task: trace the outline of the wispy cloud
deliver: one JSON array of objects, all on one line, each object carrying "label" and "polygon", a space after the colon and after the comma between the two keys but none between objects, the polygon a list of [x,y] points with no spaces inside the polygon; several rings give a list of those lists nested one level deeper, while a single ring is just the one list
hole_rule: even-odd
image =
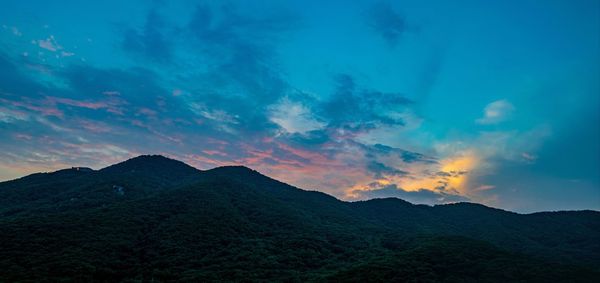
[{"label": "wispy cloud", "polygon": [[300,102],[295,102],[289,99],[289,97],[284,97],[278,102],[269,107],[269,112],[270,120],[277,124],[288,133],[292,134],[297,133],[303,134],[308,132],[322,129],[325,125],[325,123],[316,118],[314,114],[308,107]]},{"label": "wispy cloud", "polygon": [[498,100],[486,105],[483,112],[484,116],[476,120],[477,123],[485,125],[496,124],[503,122],[509,119],[515,110],[515,108],[509,101],[502,99],[504,100]]}]

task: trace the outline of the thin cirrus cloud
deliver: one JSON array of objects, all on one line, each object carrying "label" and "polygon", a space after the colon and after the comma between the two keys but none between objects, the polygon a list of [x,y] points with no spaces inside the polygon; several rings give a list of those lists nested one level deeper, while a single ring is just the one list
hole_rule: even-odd
[{"label": "thin cirrus cloud", "polygon": [[[14,15],[1,11],[4,27],[0,34],[0,179],[10,179],[34,172],[73,166],[87,166],[98,168],[142,153],[165,154],[203,169],[240,163],[302,188],[320,190],[346,200],[398,197],[414,202],[432,204],[471,200],[508,208],[514,201],[513,182],[531,181],[530,195],[560,201],[559,195],[545,196],[530,178],[535,174],[545,186],[551,177],[543,172],[560,172],[561,185],[577,177],[585,191],[597,185],[593,169],[598,163],[583,154],[598,151],[593,139],[597,130],[591,127],[572,129],[579,136],[593,137],[579,149],[570,148],[569,162],[585,161],[590,170],[566,171],[552,153],[566,144],[561,133],[568,133],[554,117],[541,113],[527,112],[534,119],[522,120],[538,94],[520,97],[491,94],[478,99],[485,109],[464,102],[460,93],[490,93],[490,86],[474,82],[462,88],[450,82],[484,73],[490,77],[509,77],[499,68],[476,69],[462,51],[436,38],[455,34],[454,45],[466,47],[467,54],[500,54],[508,58],[512,49],[495,50],[493,46],[466,44],[486,36],[475,29],[467,33],[459,21],[426,12],[436,3],[407,5],[391,2],[319,5],[315,0],[300,5],[314,5],[314,13],[307,13],[294,2],[280,3],[270,10],[241,1],[223,3],[203,0],[191,6],[180,3],[120,3],[127,16],[98,7],[78,9],[76,4],[39,13],[14,0]],[[524,74],[534,82],[553,81],[544,68]],[[522,211],[537,209],[534,196],[511,208]],[[583,195],[566,207],[590,207]],[[72,12],[83,13],[87,20],[73,25]],[[448,7],[452,15],[470,19],[463,11]],[[520,80],[491,87],[500,88],[506,84],[518,89]],[[588,55],[584,49],[563,56]],[[576,84],[593,88],[593,82],[583,81]],[[431,55],[429,50],[444,50],[443,55]],[[553,36],[540,41],[551,47]],[[524,34],[541,34],[539,30],[523,30]],[[499,64],[494,56],[481,61]],[[585,105],[586,92],[576,102]],[[519,101],[519,113],[510,101]],[[475,19],[484,22],[496,15]],[[553,64],[560,69],[559,61],[545,60]],[[65,15],[60,20],[48,15]],[[472,8],[484,14],[484,7]],[[510,175],[499,179],[499,173]],[[411,33],[419,25],[419,33]]]},{"label": "thin cirrus cloud", "polygon": [[476,120],[477,123],[485,125],[496,124],[506,121],[511,118],[511,116],[515,110],[515,108],[509,101],[502,99],[504,100],[499,100],[492,102],[485,106],[483,113],[484,113],[483,117]]}]

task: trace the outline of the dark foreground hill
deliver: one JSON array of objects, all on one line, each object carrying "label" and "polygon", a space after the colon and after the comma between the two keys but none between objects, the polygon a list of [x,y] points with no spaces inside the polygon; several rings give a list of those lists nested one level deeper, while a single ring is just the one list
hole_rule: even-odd
[{"label": "dark foreground hill", "polygon": [[84,168],[73,168],[50,173],[40,173],[0,184],[0,282],[39,281],[107,282],[122,281],[144,282],[177,281],[396,282],[600,282],[600,212],[591,211],[538,213],[523,215],[469,203],[435,206],[414,205],[398,199],[381,199],[359,202],[344,202],[323,193],[301,190],[267,177],[245,167],[222,167],[202,172],[181,162],[158,156],[141,156],[97,171]]}]

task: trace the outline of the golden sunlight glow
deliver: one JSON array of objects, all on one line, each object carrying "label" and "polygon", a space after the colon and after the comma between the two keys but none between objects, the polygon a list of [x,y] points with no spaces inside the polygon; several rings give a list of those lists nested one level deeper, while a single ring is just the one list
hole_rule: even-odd
[{"label": "golden sunlight glow", "polygon": [[422,178],[408,179],[401,180],[400,184],[403,189],[409,191],[415,191],[423,188],[432,190],[437,187],[442,185],[444,183],[448,183],[447,188],[452,188],[457,190],[461,194],[466,194],[467,190],[468,172],[470,172],[478,166],[480,160],[474,152],[467,152],[460,155],[444,159],[440,161],[441,166],[439,169],[440,172],[444,172],[450,174],[447,176],[423,176]]},{"label": "golden sunlight glow", "polygon": [[[457,173],[448,178],[449,187],[457,189],[461,194],[466,193],[466,185],[468,177],[468,173],[475,169],[479,162],[479,158],[473,153],[468,154],[454,159],[447,160],[446,162],[442,162],[443,166],[442,167],[442,172],[453,172]],[[460,172],[467,172],[463,174]]]},{"label": "golden sunlight glow", "polygon": [[417,191],[423,189],[438,191],[441,186],[446,190],[456,190],[450,193],[457,193],[461,195],[468,195],[469,191],[468,184],[469,173],[476,169],[481,162],[481,158],[473,151],[467,151],[441,160],[438,164],[424,167],[402,168],[411,172],[410,177],[402,176],[387,176],[387,178],[378,179],[374,181],[367,176],[360,182],[349,188],[345,192],[345,197],[351,199],[360,198],[360,192],[376,189],[368,185],[374,182],[378,184],[378,188],[393,184],[397,184],[400,189],[407,191]]},{"label": "golden sunlight glow", "polygon": [[386,179],[379,179],[381,180],[377,180],[376,182],[381,185],[383,186],[390,185],[391,183],[391,181]]}]

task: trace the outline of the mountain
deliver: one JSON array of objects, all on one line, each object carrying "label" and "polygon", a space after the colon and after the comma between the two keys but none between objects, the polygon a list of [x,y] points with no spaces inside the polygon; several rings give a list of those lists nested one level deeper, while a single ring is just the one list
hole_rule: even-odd
[{"label": "mountain", "polygon": [[302,190],[270,178],[244,166],[230,166],[201,171],[178,161],[160,156],[141,156],[98,170],[75,167],[50,173],[38,173],[0,184],[0,282],[33,281],[93,281],[104,282],[127,281],[195,281],[384,282],[595,282],[600,279],[600,211],[547,212],[524,215],[470,203],[461,203],[435,206],[417,205],[393,198],[346,203],[324,193]]}]

